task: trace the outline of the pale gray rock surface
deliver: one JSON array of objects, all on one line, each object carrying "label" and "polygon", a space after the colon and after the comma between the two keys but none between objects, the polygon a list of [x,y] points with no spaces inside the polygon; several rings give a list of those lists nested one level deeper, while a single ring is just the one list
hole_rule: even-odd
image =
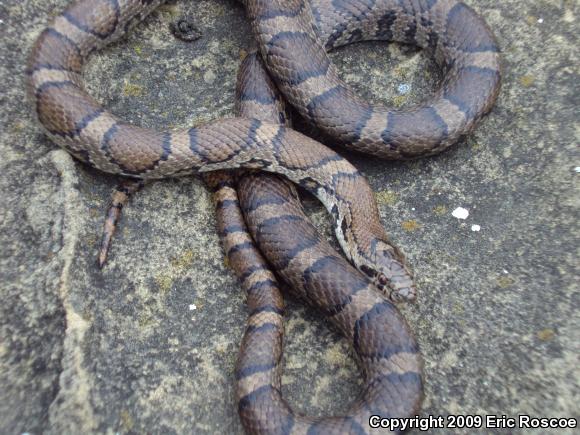
[{"label": "pale gray rock surface", "polygon": [[[242,433],[234,398],[233,368],[247,313],[242,292],[224,260],[215,229],[212,199],[200,181],[193,178],[157,182],[145,188],[127,207],[106,268],[96,268],[96,253],[104,212],[117,179],[79,165],[40,133],[25,101],[23,72],[27,51],[50,17],[62,10],[69,0],[6,0],[0,4],[1,193],[0,222],[0,433]],[[494,29],[503,52],[504,84],[497,106],[475,133],[443,155],[412,162],[387,163],[356,155],[347,155],[368,177],[377,194],[385,227],[407,254],[421,286],[418,304],[402,309],[417,336],[425,358],[426,392],[423,415],[479,414],[580,417],[578,252],[580,104],[578,38],[580,11],[577,1],[469,0]],[[232,113],[236,70],[252,39],[241,7],[234,1],[204,0],[197,2],[176,1],[159,9],[126,39],[92,58],[86,74],[89,91],[116,114],[137,124],[154,128],[188,126]],[[356,364],[346,343],[310,310],[289,302],[283,391],[295,408],[316,415],[343,411],[360,390]],[[370,98],[397,106],[415,103],[436,87],[438,77],[431,62],[420,51],[378,43],[354,46],[332,54],[346,80]],[[179,42],[170,34],[169,23],[182,16],[192,18],[204,35],[194,43]],[[308,197],[305,205],[318,226],[331,238],[325,211]],[[458,206],[470,211],[466,221],[451,216]]]}]

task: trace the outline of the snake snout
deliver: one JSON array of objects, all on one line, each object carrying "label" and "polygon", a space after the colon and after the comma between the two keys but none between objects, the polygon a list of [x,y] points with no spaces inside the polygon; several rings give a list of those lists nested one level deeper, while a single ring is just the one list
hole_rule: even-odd
[{"label": "snake snout", "polygon": [[392,299],[398,302],[406,302],[410,303],[415,302],[417,296],[417,292],[414,280],[412,275],[408,268],[402,263],[396,262],[391,269],[393,273],[389,278],[389,287],[391,291],[391,299]]},{"label": "snake snout", "polygon": [[392,289],[391,294],[391,299],[396,302],[400,302],[413,303],[416,301],[417,295],[416,287],[413,285],[407,286],[396,289]]},{"label": "snake snout", "polygon": [[393,303],[406,302],[411,303],[415,301],[417,296],[417,292],[412,273],[406,265],[404,255],[397,249],[388,244],[382,242],[377,244],[375,254],[375,262],[378,272],[375,277],[375,284]]}]

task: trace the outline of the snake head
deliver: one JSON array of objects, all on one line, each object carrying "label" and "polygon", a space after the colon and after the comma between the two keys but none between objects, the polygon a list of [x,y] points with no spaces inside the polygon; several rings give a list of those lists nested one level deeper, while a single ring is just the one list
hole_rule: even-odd
[{"label": "snake head", "polygon": [[374,268],[376,273],[372,282],[393,302],[414,302],[417,294],[416,288],[412,274],[406,264],[404,256],[398,249],[382,241],[377,241],[374,250]]}]

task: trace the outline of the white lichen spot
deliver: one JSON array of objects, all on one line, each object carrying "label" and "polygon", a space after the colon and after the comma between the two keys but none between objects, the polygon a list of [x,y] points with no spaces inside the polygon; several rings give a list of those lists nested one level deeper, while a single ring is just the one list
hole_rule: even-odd
[{"label": "white lichen spot", "polygon": [[481,230],[481,226],[476,224],[475,224],[471,226],[471,230],[475,232],[479,232]]},{"label": "white lichen spot", "polygon": [[508,270],[504,269],[503,270],[504,275],[505,274],[509,274]]},{"label": "white lichen spot", "polygon": [[192,311],[196,310],[197,308],[196,304],[190,304],[189,306],[189,310]]},{"label": "white lichen spot", "polygon": [[574,168],[574,170],[576,173],[580,173],[580,166],[578,166]]},{"label": "white lichen spot", "polygon": [[540,18],[536,21],[540,24],[542,24],[544,21],[544,19],[542,18]]},{"label": "white lichen spot", "polygon": [[469,215],[469,211],[466,209],[462,207],[458,207],[452,212],[452,216],[458,219],[466,220]]},{"label": "white lichen spot", "polygon": [[215,72],[209,70],[204,73],[204,81],[208,84],[213,84],[217,78]]},{"label": "white lichen spot", "polygon": [[399,93],[403,95],[408,93],[411,89],[411,87],[409,84],[403,83],[404,84],[400,84],[397,89]]}]

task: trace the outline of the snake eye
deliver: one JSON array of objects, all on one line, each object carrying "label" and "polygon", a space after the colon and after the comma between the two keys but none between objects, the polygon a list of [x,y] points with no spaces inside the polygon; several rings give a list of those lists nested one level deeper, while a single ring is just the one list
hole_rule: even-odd
[{"label": "snake eye", "polygon": [[387,285],[388,281],[387,277],[383,274],[379,274],[378,277],[378,281],[379,285],[383,286]]}]

